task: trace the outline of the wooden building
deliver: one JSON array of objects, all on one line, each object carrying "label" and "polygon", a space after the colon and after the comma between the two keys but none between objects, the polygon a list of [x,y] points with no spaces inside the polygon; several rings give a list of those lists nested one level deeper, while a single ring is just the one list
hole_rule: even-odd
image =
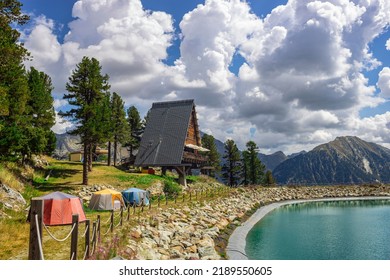
[{"label": "wooden building", "polygon": [[179,183],[186,186],[186,174],[193,168],[201,168],[208,163],[208,157],[203,153],[209,151],[201,146],[201,140],[194,100],[181,100],[183,101],[163,102],[153,103],[149,116],[148,122],[141,140],[140,147],[135,162],[135,166],[146,167],[162,167],[163,171],[169,168],[173,168],[179,173]]},{"label": "wooden building", "polygon": [[[84,157],[84,151],[82,150],[78,151],[70,152],[69,155],[69,161],[71,161],[82,162]],[[93,154],[93,160],[96,161],[100,155],[108,155],[108,150],[97,147],[95,152]]]}]

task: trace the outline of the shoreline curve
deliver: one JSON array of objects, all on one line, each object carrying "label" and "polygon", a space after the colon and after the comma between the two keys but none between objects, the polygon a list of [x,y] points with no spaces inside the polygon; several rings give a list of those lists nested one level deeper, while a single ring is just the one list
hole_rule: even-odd
[{"label": "shoreline curve", "polygon": [[274,210],[280,207],[285,205],[302,203],[309,202],[334,201],[361,200],[381,200],[385,199],[389,200],[390,198],[389,196],[364,196],[360,197],[337,197],[314,199],[289,200],[276,202],[263,206],[256,210],[256,212],[240,226],[235,229],[228,240],[228,244],[225,250],[229,260],[250,260],[246,255],[245,249],[246,245],[246,237],[249,232],[255,225],[257,223],[269,213]]}]

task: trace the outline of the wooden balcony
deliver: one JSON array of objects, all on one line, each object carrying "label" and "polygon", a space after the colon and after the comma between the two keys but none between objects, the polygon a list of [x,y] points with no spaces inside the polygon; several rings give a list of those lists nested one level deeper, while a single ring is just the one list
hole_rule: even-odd
[{"label": "wooden balcony", "polygon": [[183,157],[182,161],[184,162],[201,164],[205,163],[209,160],[208,156],[203,155],[186,151],[183,152]]}]

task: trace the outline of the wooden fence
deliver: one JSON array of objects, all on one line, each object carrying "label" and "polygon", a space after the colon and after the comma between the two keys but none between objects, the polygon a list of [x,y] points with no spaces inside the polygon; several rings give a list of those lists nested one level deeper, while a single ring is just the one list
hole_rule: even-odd
[{"label": "wooden fence", "polygon": [[[144,200],[137,206],[134,202],[133,205],[126,208],[122,207],[117,215],[112,209],[110,216],[106,222],[101,222],[101,215],[97,215],[96,220],[92,222],[92,231],[90,227],[92,220],[85,220],[85,229],[81,236],[85,239],[83,251],[83,260],[90,258],[94,254],[102,235],[104,236],[114,232],[114,229],[123,226],[125,211],[127,212],[126,221],[130,221],[131,213],[135,215],[137,210],[138,222],[141,213],[148,210],[151,211],[153,207],[152,204],[156,204],[156,207],[160,208],[162,204],[167,206],[171,203],[177,204],[178,202],[185,203],[185,202],[200,201],[208,197],[223,196],[229,193],[230,189],[229,187],[218,188],[184,193],[180,196],[174,196],[170,199],[168,195],[159,194],[156,198],[149,200],[149,205],[145,205]],[[34,198],[31,200],[30,223],[29,254],[28,260],[44,260],[43,245],[43,229],[45,229],[50,237],[54,240],[59,242],[63,242],[70,238],[70,260],[75,260],[79,259],[78,252],[79,230],[80,232],[78,214],[72,216],[72,226],[70,231],[66,237],[62,239],[57,238],[52,234],[47,226],[43,222],[43,200]],[[101,227],[106,224],[108,225],[107,232],[101,233]],[[115,225],[115,216],[119,217],[119,221]]]}]

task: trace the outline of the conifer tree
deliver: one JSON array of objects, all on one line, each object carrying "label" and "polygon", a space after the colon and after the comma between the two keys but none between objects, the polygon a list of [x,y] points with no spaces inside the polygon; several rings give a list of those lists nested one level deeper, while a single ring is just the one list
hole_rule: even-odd
[{"label": "conifer tree", "polygon": [[246,186],[249,184],[249,158],[248,151],[244,150],[242,153],[241,162],[242,160],[242,168],[241,173],[242,183],[245,187]]},{"label": "conifer tree", "polygon": [[128,148],[130,155],[131,158],[133,155],[134,150],[138,149],[140,144],[141,138],[141,136],[143,132],[143,125],[140,116],[139,112],[135,106],[132,106],[128,108],[127,113],[127,119],[129,131],[129,138],[126,144],[127,149]]},{"label": "conifer tree", "polygon": [[21,13],[21,3],[15,0],[9,0],[5,1],[0,1],[0,157],[19,159],[23,148],[27,145],[28,139],[26,133],[26,127],[30,125],[27,117],[26,119],[26,110],[29,93],[23,61],[28,58],[28,52],[19,41],[20,34],[15,27],[17,25],[22,25],[28,22],[29,17]]},{"label": "conifer tree", "polygon": [[65,112],[60,112],[59,115],[67,118],[75,124],[75,128],[69,133],[80,136],[84,151],[83,170],[83,184],[88,186],[88,158],[90,158],[93,146],[102,140],[102,132],[100,120],[104,119],[106,114],[102,112],[103,108],[102,104],[108,105],[107,102],[108,91],[110,87],[108,82],[109,76],[101,74],[101,67],[99,61],[94,58],[83,57],[82,61],[76,65],[76,69],[73,70],[66,87],[68,94],[64,94],[64,99],[67,99],[72,108]]},{"label": "conifer tree", "polygon": [[53,88],[51,78],[43,72],[40,72],[32,67],[27,74],[30,97],[27,103],[27,111],[30,125],[27,129],[29,142],[25,148],[25,152],[29,159],[32,154],[52,153],[53,149],[53,142],[52,144],[54,134],[51,129],[55,123],[55,113],[53,104],[54,100],[52,96],[52,92]]},{"label": "conifer tree", "polygon": [[263,181],[265,166],[263,165],[258,157],[258,149],[259,149],[256,143],[252,141],[250,141],[246,143],[248,160],[248,167],[249,183],[254,185],[259,184]]},{"label": "conifer tree", "polygon": [[234,140],[229,139],[224,143],[225,153],[223,156],[224,160],[225,158],[225,163],[222,167],[222,175],[225,180],[229,186],[233,187],[238,185],[239,184],[241,164],[240,155],[240,153],[234,141]]},{"label": "conifer tree", "polygon": [[273,185],[276,183],[276,182],[272,174],[272,171],[268,170],[267,170],[264,177],[264,184],[268,186]]},{"label": "conifer tree", "polygon": [[119,143],[123,143],[127,140],[128,130],[129,132],[128,124],[126,120],[126,113],[124,107],[124,102],[121,97],[114,91],[111,101],[111,124],[112,134],[114,145],[114,167],[117,163],[117,149]]},{"label": "conifer tree", "polygon": [[212,135],[204,134],[201,141],[203,147],[208,149],[209,151],[207,154],[209,159],[209,163],[212,168],[213,166],[213,170],[210,172],[210,176],[214,177],[221,171],[220,160],[220,156],[217,150],[216,144],[215,143],[215,139]]}]

